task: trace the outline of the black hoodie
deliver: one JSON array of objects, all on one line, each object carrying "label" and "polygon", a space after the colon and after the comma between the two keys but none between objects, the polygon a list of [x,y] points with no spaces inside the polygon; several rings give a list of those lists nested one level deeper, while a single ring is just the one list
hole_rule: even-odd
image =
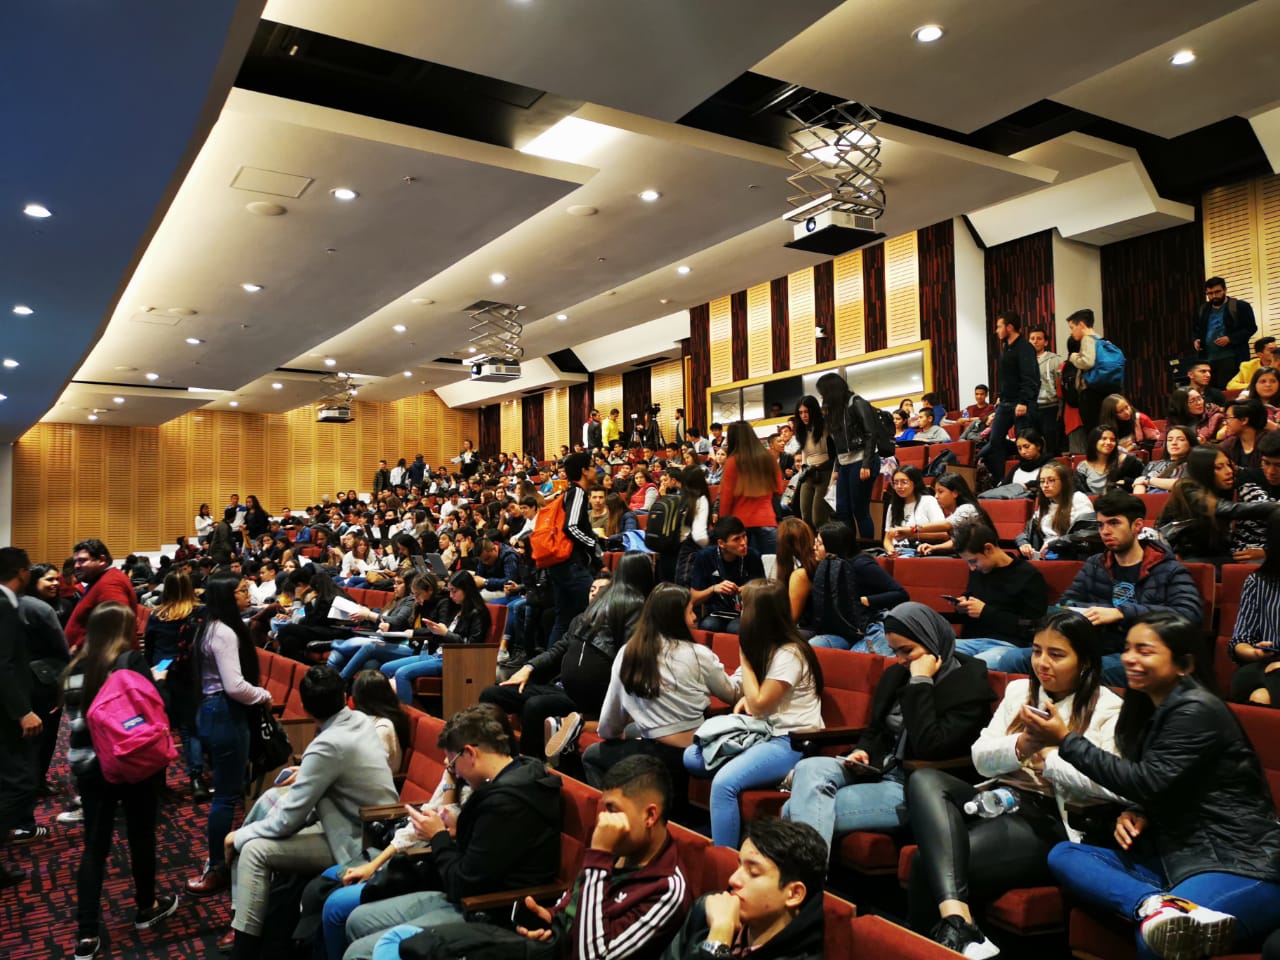
[{"label": "black hoodie", "polygon": [[[810,896],[790,924],[766,943],[749,953],[751,960],[821,960],[824,954],[824,897],[820,890]],[[710,932],[705,913],[705,895],[694,904],[683,926],[663,955],[663,960],[702,960],[707,956],[700,948]]]},{"label": "black hoodie", "polygon": [[549,772],[543,762],[526,757],[516,757],[495,779],[476,787],[458,815],[456,839],[443,829],[430,840],[441,889],[451,902],[459,902],[463,897],[540,885],[552,881],[558,876],[562,815],[561,778]]}]

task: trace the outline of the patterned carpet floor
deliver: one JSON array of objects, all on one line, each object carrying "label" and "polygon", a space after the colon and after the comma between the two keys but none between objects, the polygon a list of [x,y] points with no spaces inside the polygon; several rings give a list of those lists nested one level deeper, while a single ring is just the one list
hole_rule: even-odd
[{"label": "patterned carpet floor", "polygon": [[[181,896],[177,912],[152,931],[136,932],[133,926],[133,890],[123,818],[118,818],[112,852],[108,862],[102,900],[103,931],[109,942],[108,957],[168,960],[191,957],[221,957],[213,945],[230,921],[230,899],[227,893],[198,901],[183,892],[185,881],[203,867],[208,804],[193,805],[180,763],[170,767],[167,792],[162,801],[157,836],[157,891]],[[83,829],[80,825],[59,825],[54,818],[66,807],[67,794],[40,801],[35,819],[50,828],[52,834],[45,842],[2,851],[0,858],[29,870],[31,879],[17,886],[0,889],[0,958],[7,960],[55,960],[73,955],[75,939],[76,877],[82,851]],[[49,777],[70,795],[74,792],[67,770],[65,729]]]}]

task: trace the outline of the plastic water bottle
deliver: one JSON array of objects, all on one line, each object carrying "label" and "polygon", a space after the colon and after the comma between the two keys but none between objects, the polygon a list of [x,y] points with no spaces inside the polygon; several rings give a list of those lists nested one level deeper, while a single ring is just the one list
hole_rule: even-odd
[{"label": "plastic water bottle", "polygon": [[991,790],[979,792],[974,799],[966,803],[963,808],[965,813],[969,815],[976,815],[986,819],[997,817],[1003,814],[1016,812],[1021,807],[1017,795],[1007,788],[1001,787]]}]

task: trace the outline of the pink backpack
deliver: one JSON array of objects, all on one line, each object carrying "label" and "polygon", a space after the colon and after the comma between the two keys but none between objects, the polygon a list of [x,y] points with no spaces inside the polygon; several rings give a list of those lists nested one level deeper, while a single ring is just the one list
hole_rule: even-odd
[{"label": "pink backpack", "polygon": [[130,669],[118,668],[111,673],[86,712],[86,722],[104,778],[111,783],[139,783],[166,769],[177,755],[163,702],[155,686],[149,679]]}]

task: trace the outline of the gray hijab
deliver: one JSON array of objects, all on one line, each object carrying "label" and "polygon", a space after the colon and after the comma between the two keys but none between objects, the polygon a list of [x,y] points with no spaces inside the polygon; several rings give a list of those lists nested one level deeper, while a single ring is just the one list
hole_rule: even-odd
[{"label": "gray hijab", "polygon": [[910,601],[895,606],[886,615],[884,623],[886,633],[897,633],[924,647],[942,662],[937,678],[955,667],[955,634],[951,624],[939,613],[922,603]]}]

